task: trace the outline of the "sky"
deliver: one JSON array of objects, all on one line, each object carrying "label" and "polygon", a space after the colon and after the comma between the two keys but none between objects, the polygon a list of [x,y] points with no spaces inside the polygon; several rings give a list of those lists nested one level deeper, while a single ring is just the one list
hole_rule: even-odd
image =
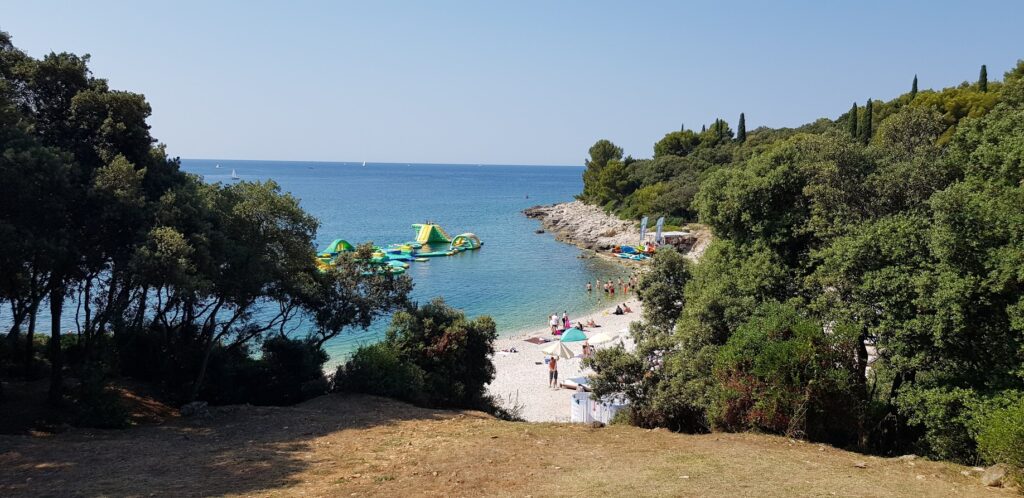
[{"label": "sky", "polygon": [[916,73],[922,89],[950,86],[976,79],[981,64],[987,64],[990,80],[997,80],[1024,55],[1024,1],[993,1],[983,4],[941,1],[615,2],[577,0],[493,2],[420,1],[156,2],[0,0],[0,29],[12,34],[15,45],[38,58],[52,51],[91,54],[93,75],[108,79],[112,88],[143,93],[153,107],[152,132],[171,154],[182,158],[500,164],[581,164],[595,140],[607,137],[635,157],[650,157],[655,141],[684,124],[696,129],[720,116],[734,125],[743,111],[748,128],[796,126],[824,116],[834,118],[867,98],[888,99],[907,91]]}]

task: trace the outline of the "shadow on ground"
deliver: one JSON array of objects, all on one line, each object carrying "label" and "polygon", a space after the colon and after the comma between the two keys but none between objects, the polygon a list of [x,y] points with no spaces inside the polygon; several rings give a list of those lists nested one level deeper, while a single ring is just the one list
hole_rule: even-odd
[{"label": "shadow on ground", "polygon": [[293,407],[230,406],[212,409],[209,417],[198,419],[178,419],[163,425],[139,427],[126,430],[76,430],[63,434],[43,436],[0,436],[0,496],[184,495],[244,494],[253,491],[286,487],[297,484],[296,477],[315,461],[310,441],[327,434],[351,431],[356,438],[360,429],[389,425],[409,420],[438,420],[458,416],[459,412],[423,409],[380,398],[364,396],[327,395]]}]

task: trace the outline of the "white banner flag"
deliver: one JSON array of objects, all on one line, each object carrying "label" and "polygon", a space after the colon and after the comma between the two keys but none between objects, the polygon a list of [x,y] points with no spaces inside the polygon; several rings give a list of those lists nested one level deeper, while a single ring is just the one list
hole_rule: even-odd
[{"label": "white banner flag", "polygon": [[656,223],[656,230],[655,239],[656,243],[661,244],[663,241],[662,237],[662,233],[664,222],[664,217],[659,217]]},{"label": "white banner flag", "polygon": [[640,223],[640,238],[639,245],[643,247],[645,235],[647,231],[648,217],[644,216]]}]

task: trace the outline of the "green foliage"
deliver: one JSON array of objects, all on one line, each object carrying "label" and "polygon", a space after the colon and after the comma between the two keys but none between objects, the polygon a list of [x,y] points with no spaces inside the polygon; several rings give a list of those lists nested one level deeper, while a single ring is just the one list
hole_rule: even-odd
[{"label": "green foliage", "polygon": [[856,139],[858,136],[858,107],[855,101],[852,105],[850,110],[847,115],[848,130],[851,138]]},{"label": "green foliage", "polygon": [[426,402],[428,398],[424,390],[424,380],[425,374],[419,366],[404,359],[395,345],[389,342],[384,342],[360,347],[348,362],[339,368],[334,379],[335,390],[373,394],[421,404]]},{"label": "green foliage", "polygon": [[[155,383],[169,400],[184,401],[200,397],[212,402],[293,403],[325,391],[322,344],[348,327],[367,327],[376,317],[406,305],[411,284],[406,278],[367,274],[364,260],[345,259],[336,271],[318,272],[314,262],[313,239],[318,223],[273,182],[207,185],[197,177],[184,174],[151,135],[147,122],[152,110],[142,94],[111,89],[106,81],[92,76],[88,56],[54,52],[36,60],[14,47],[6,33],[0,33],[0,220],[0,303],[13,314],[6,343],[24,345],[20,358],[4,358],[0,370],[8,373],[15,362],[31,378],[38,372],[35,330],[40,306],[48,305],[50,400],[62,406],[69,393],[84,424],[116,419],[117,410],[105,388],[111,377],[128,374]],[[60,335],[66,297],[81,303],[74,317],[78,333],[73,337]],[[303,320],[312,324],[304,337],[285,338],[282,331]],[[83,387],[74,393],[65,390],[64,374],[74,375]]]},{"label": "green foliage", "polygon": [[[484,316],[470,320],[461,312],[446,305],[442,299],[438,298],[430,303],[413,310],[395,313],[385,343],[361,349],[339,373],[336,382],[336,389],[390,396],[432,406],[473,408],[480,409],[490,408],[493,401],[486,396],[485,385],[493,380],[495,372],[490,357],[493,353],[493,343],[497,336],[495,324],[490,317]],[[396,381],[383,381],[373,369],[396,375]],[[412,391],[403,386],[405,382],[411,383]]]},{"label": "green foliage", "polygon": [[857,377],[854,363],[857,334],[845,326],[834,326],[827,333],[818,322],[802,317],[792,305],[769,303],[760,308],[751,319],[739,327],[717,354],[714,371],[718,381],[716,400],[711,412],[713,424],[727,430],[756,430],[845,444],[856,441],[856,415],[860,404],[856,395]]},{"label": "green foliage", "polygon": [[670,331],[685,305],[685,300],[683,291],[690,278],[689,262],[673,248],[665,247],[658,250],[654,257],[648,270],[641,275],[637,291],[639,298],[644,303],[643,318],[646,322],[655,326],[664,326],[666,331]]},{"label": "green foliage", "polygon": [[736,139],[739,142],[746,142],[746,128],[745,117],[744,113],[741,112],[737,127],[738,129]]},{"label": "green foliage", "polygon": [[599,186],[602,170],[607,166],[609,162],[622,160],[623,150],[608,140],[603,139],[597,141],[589,150],[589,157],[585,162],[586,169],[583,174],[584,184],[584,189],[581,197],[585,200],[596,203],[599,198],[599,192],[601,187]]},{"label": "green foliage", "polygon": [[[825,119],[794,129],[756,129],[742,141],[720,141],[728,127],[718,119],[699,135],[700,143],[683,157],[636,161],[630,173],[639,187],[611,205],[631,218],[660,210],[676,182],[700,187],[689,206],[716,236],[700,263],[688,268],[682,294],[670,284],[659,290],[641,325],[634,328],[638,352],[610,351],[594,360],[601,395],[624,394],[632,401],[631,418],[636,424],[703,431],[713,424],[733,430],[758,430],[795,434],[887,452],[914,451],[973,464],[983,452],[990,461],[1015,459],[1008,451],[1020,435],[994,417],[1011,418],[1024,383],[1024,184],[1024,61],[998,82],[918,92],[916,76],[910,92],[888,101],[869,100],[862,112],[855,105],[835,122]],[[666,281],[685,273],[656,261],[649,278]],[[1015,441],[999,447],[1000,438]]]},{"label": "green foliage", "polygon": [[987,69],[985,65],[982,65],[980,71],[978,81],[978,85],[979,91],[984,92],[988,92],[988,84]]},{"label": "green foliage", "polygon": [[870,141],[872,136],[873,118],[873,103],[871,99],[868,99],[867,103],[865,104],[863,120],[859,128],[860,135],[860,139],[863,144],[868,144]]},{"label": "green foliage", "polygon": [[1014,466],[1019,469],[1024,469],[1024,396],[1018,398],[1016,402],[1005,407],[993,410],[982,418],[979,422],[980,429],[977,438],[980,455],[987,463],[1004,463]]},{"label": "green foliage", "polygon": [[691,153],[700,143],[700,137],[694,132],[687,130],[683,130],[669,133],[654,145],[654,157],[656,158],[667,155],[685,156]]}]

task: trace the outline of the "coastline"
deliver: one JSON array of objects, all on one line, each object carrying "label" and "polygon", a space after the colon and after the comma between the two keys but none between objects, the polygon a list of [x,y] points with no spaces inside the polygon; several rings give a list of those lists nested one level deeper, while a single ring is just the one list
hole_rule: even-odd
[{"label": "coastline", "polygon": [[[620,258],[611,254],[610,250],[616,246],[629,245],[636,246],[640,240],[640,228],[638,222],[621,219],[605,212],[598,207],[576,200],[569,202],[534,206],[524,210],[523,214],[529,218],[540,220],[543,232],[552,233],[557,241],[568,243],[590,252],[591,257],[599,257],[619,264],[629,268],[639,268],[644,266],[643,262]],[[679,248],[688,259],[695,262],[699,260],[710,243],[711,235],[707,227],[699,224],[690,224],[687,229],[692,233],[688,237],[689,244]]]},{"label": "coastline", "polygon": [[[525,340],[536,337],[552,339],[550,328],[544,324],[547,317],[540,313],[537,319],[538,327],[506,337],[499,338],[495,343],[495,353],[492,358],[496,373],[494,380],[486,386],[488,393],[498,397],[508,406],[522,405],[521,415],[527,422],[567,422],[570,418],[570,402],[575,390],[563,388],[549,388],[547,382],[547,370],[542,349],[553,343],[534,344]],[[588,337],[598,333],[608,333],[619,334],[627,350],[632,350],[634,346],[632,339],[622,332],[629,329],[631,322],[639,321],[642,312],[641,303],[633,292],[613,302],[609,298],[609,305],[594,312],[577,316],[569,315],[572,322],[594,320],[600,327],[585,329]],[[577,357],[561,361],[559,368],[559,380],[577,377],[593,372],[581,368],[579,356],[582,350],[582,341],[565,344]],[[613,315],[615,305],[627,303],[633,312],[622,315]],[[516,353],[501,351],[515,347]],[[617,340],[610,344],[619,344]],[[612,346],[606,345],[597,348]]]}]

